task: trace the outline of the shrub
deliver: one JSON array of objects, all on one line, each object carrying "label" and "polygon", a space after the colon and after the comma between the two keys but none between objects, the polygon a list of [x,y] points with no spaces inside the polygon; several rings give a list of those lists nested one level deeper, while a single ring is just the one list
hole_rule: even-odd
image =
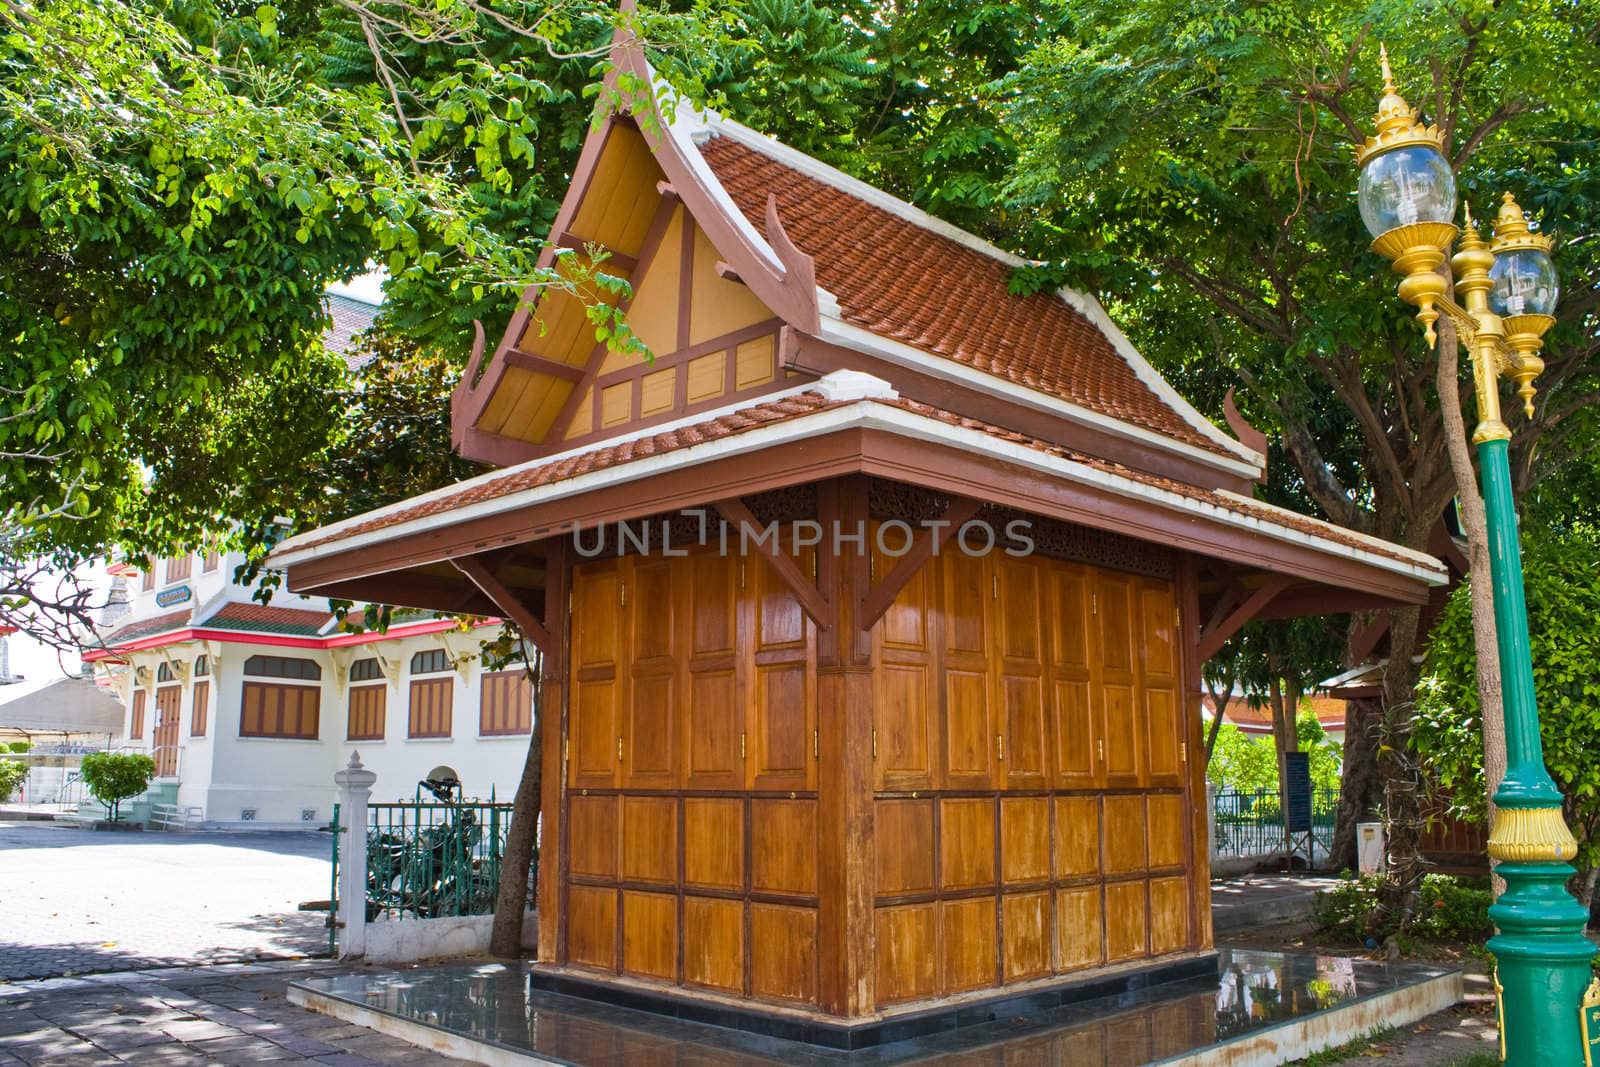
[{"label": "shrub", "polygon": [[155,773],[155,762],[145,754],[97,752],[85,755],[82,761],[82,778],[91,793],[107,810],[113,822],[119,818],[121,801],[138,795],[146,790]]},{"label": "shrub", "polygon": [[32,747],[31,742],[25,741],[15,741],[7,743],[10,752],[16,754],[23,754],[29,752]]},{"label": "shrub", "polygon": [[27,777],[27,766],[23,761],[17,760],[5,759],[0,761],[0,802],[7,801]]},{"label": "shrub", "polygon": [[[1431,873],[1422,879],[1416,911],[1404,925],[1404,932],[1417,937],[1440,940],[1479,940],[1494,930],[1486,911],[1493,897],[1486,883]],[[1318,893],[1312,917],[1320,929],[1331,935],[1360,943],[1369,938],[1381,940],[1402,930],[1402,916],[1384,914],[1378,904],[1383,881],[1382,875],[1370,875],[1359,878],[1347,878],[1330,890]]]}]

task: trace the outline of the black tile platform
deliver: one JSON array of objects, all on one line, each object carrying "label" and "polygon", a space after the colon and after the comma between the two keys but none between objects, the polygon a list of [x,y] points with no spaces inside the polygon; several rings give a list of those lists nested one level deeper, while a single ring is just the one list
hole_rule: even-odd
[{"label": "black tile platform", "polygon": [[527,966],[462,965],[312,980],[291,984],[291,1001],[490,1064],[550,1063],[600,1067],[648,1065],[727,1067],[737,1064],[785,1064],[801,1067],[872,1064],[1008,1067],[1019,1064],[1125,1067],[1146,1063],[1199,1064],[1225,1053],[1231,1064],[1275,1064],[1366,1033],[1379,1023],[1402,1024],[1438,1010],[1460,996],[1459,972],[1446,967],[1224,950],[1205,973],[1070,1004],[1036,1008],[1012,998],[986,1006],[990,1018],[970,1018],[969,1025],[903,1037],[886,1029],[875,1046],[844,1051],[532,988]]}]

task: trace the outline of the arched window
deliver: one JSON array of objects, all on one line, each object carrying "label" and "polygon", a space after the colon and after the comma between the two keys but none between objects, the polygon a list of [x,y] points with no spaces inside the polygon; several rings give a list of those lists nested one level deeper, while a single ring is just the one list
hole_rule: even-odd
[{"label": "arched window", "polygon": [[433,677],[413,677],[409,689],[408,738],[448,738],[452,736],[452,708],[455,679],[451,673],[452,663],[445,649],[429,649],[416,653],[412,658],[410,666],[412,675],[437,675]]},{"label": "arched window", "polygon": [[[260,682],[248,679],[244,680],[241,701],[240,737],[316,740],[319,736],[320,685]],[[315,661],[296,657],[257,655],[246,659],[243,670],[247,676],[293,680],[299,682],[318,682],[321,677],[321,668]]]},{"label": "arched window", "polygon": [[321,668],[315,661],[303,658],[261,655],[256,655],[248,658],[245,662],[243,670],[246,675],[313,681],[321,680]]}]

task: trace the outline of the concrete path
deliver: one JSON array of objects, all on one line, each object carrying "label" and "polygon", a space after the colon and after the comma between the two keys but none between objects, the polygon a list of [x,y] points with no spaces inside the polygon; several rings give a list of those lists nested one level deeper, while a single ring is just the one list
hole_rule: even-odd
[{"label": "concrete path", "polygon": [[306,955],[326,951],[325,912],[298,912],[297,903],[330,896],[329,836],[317,832],[107,833],[49,823],[0,822],[0,980],[64,976],[143,969],[163,965]]},{"label": "concrete path", "polygon": [[1218,935],[1250,927],[1310,917],[1316,892],[1334,887],[1339,879],[1329,876],[1282,875],[1258,874],[1238,878],[1218,879],[1212,881],[1212,909],[1214,930]]},{"label": "concrete path", "polygon": [[318,961],[278,961],[111,974],[86,978],[0,984],[0,1067],[26,1064],[53,1067],[100,1067],[121,1064],[161,1067],[195,1064],[317,1064],[330,1067],[416,1066],[464,1062],[291,1005],[284,997],[285,983],[292,978],[348,973],[359,968]]}]

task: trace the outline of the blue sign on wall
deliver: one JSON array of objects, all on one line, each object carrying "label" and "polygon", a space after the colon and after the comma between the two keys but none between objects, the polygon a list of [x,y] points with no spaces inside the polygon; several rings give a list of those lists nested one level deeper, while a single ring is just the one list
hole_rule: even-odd
[{"label": "blue sign on wall", "polygon": [[1287,828],[1290,833],[1312,831],[1312,793],[1309,772],[1309,755],[1304,752],[1288,752],[1284,754],[1287,785]]},{"label": "blue sign on wall", "polygon": [[157,593],[155,598],[157,606],[164,607],[182,603],[191,599],[193,595],[191,588],[187,585],[182,585],[162,590]]}]

